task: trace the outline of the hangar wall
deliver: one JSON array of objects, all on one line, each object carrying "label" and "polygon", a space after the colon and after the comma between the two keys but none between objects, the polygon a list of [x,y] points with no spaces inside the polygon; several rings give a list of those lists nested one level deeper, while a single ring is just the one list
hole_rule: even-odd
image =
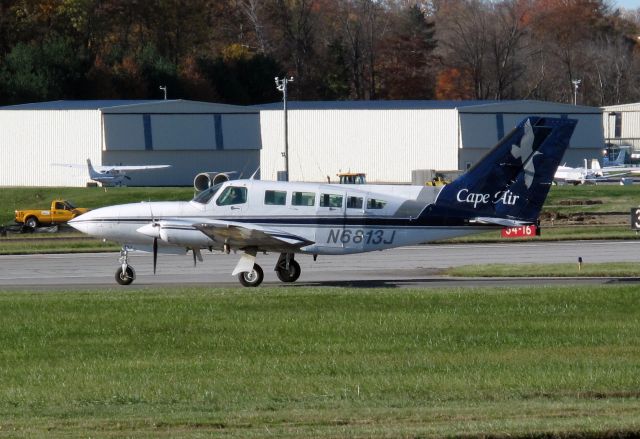
[{"label": "hangar wall", "polygon": [[[86,165],[87,157],[96,165],[149,165],[168,164],[173,166],[167,169],[128,173],[127,186],[190,186],[198,173],[208,171],[235,171],[246,176],[251,175],[259,166],[261,141],[260,136],[260,118],[257,110],[245,107],[189,101],[56,101],[0,108],[0,146],[4,154],[0,166],[0,186],[84,186],[90,181]],[[74,168],[51,166],[54,163],[78,165]]]},{"label": "hangar wall", "polygon": [[602,120],[604,135],[606,142],[618,145],[632,145],[637,154],[640,150],[640,103],[629,104],[603,107],[603,115]]},{"label": "hangar wall", "polygon": [[[340,171],[366,172],[369,183],[410,183],[412,169],[463,170],[476,163],[507,133],[529,115],[576,118],[579,122],[564,159],[568,165],[582,166],[584,159],[601,158],[604,143],[600,108],[536,101],[371,101],[367,102],[336,102],[332,103],[294,102],[289,104],[289,175],[291,181],[326,181],[327,174],[335,181],[335,174]],[[282,105],[268,105],[260,111],[263,148],[261,152],[261,171],[263,179],[276,179],[278,171],[284,170],[284,134]]]},{"label": "hangar wall", "polygon": [[68,168],[52,166],[53,163],[86,163],[87,157],[97,164],[101,163],[101,116],[98,110],[89,111],[85,110],[54,111],[26,110],[0,110],[0,149],[2,156],[0,163],[0,186],[84,186],[87,180],[86,168],[82,174]]},{"label": "hangar wall", "polygon": [[[591,107],[581,107],[569,106],[565,104],[545,103],[547,111],[541,112],[540,103],[532,103],[529,111],[522,111],[521,104],[498,104],[494,106],[493,111],[477,112],[472,109],[460,109],[461,140],[460,161],[460,169],[467,169],[483,157],[491,147],[495,145],[499,140],[525,118],[529,116],[566,117],[579,120],[563,160],[569,166],[584,166],[584,158],[590,162],[592,158],[601,159],[604,139],[600,123],[602,117],[600,111]],[[558,112],[551,112],[558,109],[562,110]]]},{"label": "hangar wall", "polygon": [[[335,182],[340,171],[366,172],[368,182],[407,183],[411,182],[411,170],[428,168],[447,169],[456,169],[458,164],[457,144],[458,132],[457,113],[452,110],[429,111],[414,109],[379,110],[339,109],[294,109],[288,111],[289,139],[289,180],[294,181],[327,181],[327,175]],[[284,170],[284,144],[283,113],[281,109],[261,110],[262,149],[261,154],[261,177],[266,180],[276,180],[278,171]]]}]

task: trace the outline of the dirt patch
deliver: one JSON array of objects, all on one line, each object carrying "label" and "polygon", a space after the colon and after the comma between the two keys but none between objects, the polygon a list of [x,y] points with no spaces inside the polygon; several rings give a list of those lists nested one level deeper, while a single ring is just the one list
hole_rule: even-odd
[{"label": "dirt patch", "polygon": [[629,225],[629,213],[615,212],[591,213],[583,213],[579,212],[575,213],[563,213],[555,211],[543,211],[540,215],[540,219],[541,225],[573,225],[578,224],[601,225]]},{"label": "dirt patch", "polygon": [[599,205],[603,204],[603,200],[582,200],[568,199],[566,200],[560,200],[558,204],[564,206],[590,205]]}]

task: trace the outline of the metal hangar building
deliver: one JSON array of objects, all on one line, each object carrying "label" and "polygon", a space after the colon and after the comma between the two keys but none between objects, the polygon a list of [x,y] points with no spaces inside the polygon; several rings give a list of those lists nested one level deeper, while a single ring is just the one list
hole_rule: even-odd
[{"label": "metal hangar building", "polygon": [[[582,166],[585,158],[601,158],[604,143],[601,108],[525,100],[521,101],[370,101],[288,102],[288,125],[289,179],[295,181],[335,181],[337,172],[364,172],[371,183],[411,183],[413,170],[427,169],[442,170],[464,170],[470,167],[525,117],[533,115],[574,118],[579,121],[564,159],[569,166]],[[259,106],[262,132],[261,175],[264,180],[276,179],[279,171],[284,171],[284,126],[282,102]]]},{"label": "metal hangar building", "polygon": [[624,148],[628,148],[634,163],[640,162],[640,103],[631,103],[627,104],[617,105],[603,107],[603,124],[605,143],[609,150],[611,158],[615,156],[620,147]]},{"label": "metal hangar building", "polygon": [[[170,164],[171,168],[126,174],[132,179],[126,183],[132,186],[192,186],[196,174],[205,171],[237,171],[250,176],[259,166],[261,144],[259,111],[253,108],[182,100],[107,100],[102,101],[57,101],[0,107],[0,149],[4,156],[0,164],[0,186],[85,186],[89,181],[86,160],[91,159],[93,165],[141,165]],[[86,165],[81,170],[51,165],[55,163]]]}]

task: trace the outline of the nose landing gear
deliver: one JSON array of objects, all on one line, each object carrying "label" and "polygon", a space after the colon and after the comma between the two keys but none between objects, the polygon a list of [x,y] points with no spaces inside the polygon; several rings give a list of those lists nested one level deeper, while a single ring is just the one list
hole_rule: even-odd
[{"label": "nose landing gear", "polygon": [[115,275],[116,282],[121,285],[128,285],[132,283],[135,279],[135,270],[128,263],[128,249],[125,245],[120,252],[120,256],[119,261],[121,265],[116,272]]},{"label": "nose landing gear", "polygon": [[238,276],[239,281],[243,286],[248,287],[256,287],[261,284],[264,278],[264,274],[262,268],[258,264],[254,264],[252,270],[239,273]]}]

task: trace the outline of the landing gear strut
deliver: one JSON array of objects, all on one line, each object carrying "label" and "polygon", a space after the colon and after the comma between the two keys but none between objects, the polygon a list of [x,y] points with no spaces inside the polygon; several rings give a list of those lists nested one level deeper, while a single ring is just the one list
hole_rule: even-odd
[{"label": "landing gear strut", "polygon": [[133,268],[128,263],[128,249],[125,245],[120,252],[120,256],[119,260],[121,267],[117,270],[115,274],[115,278],[118,284],[123,285],[128,285],[132,283],[135,278],[135,272]]},{"label": "landing gear strut", "polygon": [[277,276],[282,282],[289,283],[295,282],[299,277],[301,273],[301,269],[299,264],[294,260],[294,253],[281,253],[277,263],[275,269]]}]

